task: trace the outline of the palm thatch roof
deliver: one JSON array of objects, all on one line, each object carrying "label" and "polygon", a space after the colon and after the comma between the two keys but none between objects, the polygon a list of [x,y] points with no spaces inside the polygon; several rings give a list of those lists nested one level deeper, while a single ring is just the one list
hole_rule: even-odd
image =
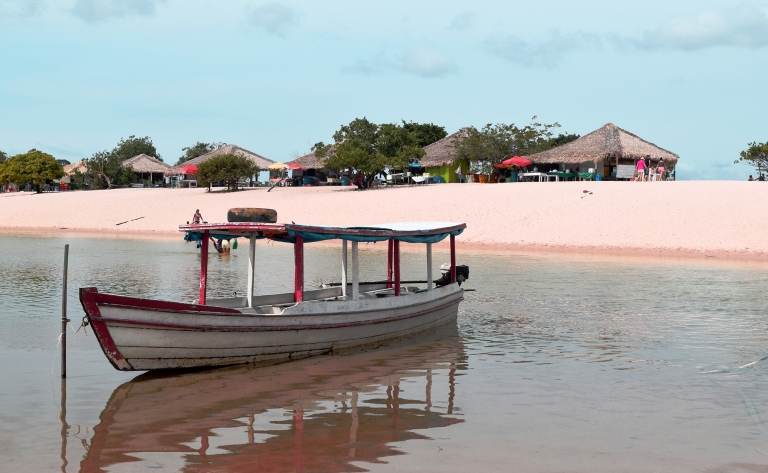
[{"label": "palm thatch roof", "polygon": [[286,163],[287,165],[294,164],[298,164],[302,166],[307,169],[315,169],[317,170],[325,168],[323,162],[316,156],[314,151],[300,157]]},{"label": "palm thatch roof", "polygon": [[142,153],[126,160],[121,163],[121,167],[130,168],[134,171],[132,172],[143,173],[164,173],[172,168],[171,166],[154,157]]},{"label": "palm thatch roof", "polygon": [[274,161],[233,144],[229,144],[220,148],[182,163],[173,167],[173,172],[177,173],[183,167],[191,164],[192,165],[198,166],[202,163],[216,156],[227,154],[242,156],[252,160],[260,169],[264,170],[268,168],[268,166],[274,163]]},{"label": "palm thatch roof", "polygon": [[668,164],[675,164],[680,157],[676,154],[659,147],[609,122],[604,126],[576,140],[561,146],[525,157],[535,163],[572,163],[595,162],[605,158],[616,158],[639,159],[650,155],[652,161],[657,161],[662,157]]},{"label": "palm thatch roof", "polygon": [[67,176],[73,176],[76,172],[85,173],[87,170],[87,163],[85,159],[83,160],[63,166],[63,170]]},{"label": "palm thatch roof", "polygon": [[453,164],[458,155],[458,149],[453,145],[468,135],[468,128],[463,128],[458,131],[444,138],[424,147],[425,156],[421,158],[420,163],[422,167],[436,167],[448,164]]}]

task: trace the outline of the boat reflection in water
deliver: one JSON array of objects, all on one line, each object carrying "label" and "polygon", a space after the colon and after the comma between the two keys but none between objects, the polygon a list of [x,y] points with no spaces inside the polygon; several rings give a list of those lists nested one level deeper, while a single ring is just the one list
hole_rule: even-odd
[{"label": "boat reflection in water", "polygon": [[81,471],[131,471],[140,466],[186,471],[366,471],[360,462],[381,462],[384,457],[401,454],[392,443],[429,437],[413,431],[446,427],[463,422],[455,405],[455,379],[467,366],[463,342],[456,334],[455,323],[430,334],[369,351],[307,359],[270,367],[238,367],[170,375],[144,374],[116,388],[100,417],[88,454],[81,464]]}]

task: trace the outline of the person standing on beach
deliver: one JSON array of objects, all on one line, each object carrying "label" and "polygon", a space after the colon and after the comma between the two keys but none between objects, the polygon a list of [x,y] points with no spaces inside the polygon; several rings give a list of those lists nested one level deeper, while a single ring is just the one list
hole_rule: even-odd
[{"label": "person standing on beach", "polygon": [[664,179],[664,174],[665,168],[663,158],[660,158],[659,162],[657,166],[657,174],[659,175],[658,180],[663,181]]},{"label": "person standing on beach", "polygon": [[192,222],[194,224],[200,224],[203,220],[203,218],[199,210],[200,209],[196,209],[195,213],[193,217]]},{"label": "person standing on beach", "polygon": [[647,155],[644,160],[645,166],[645,180],[648,181],[650,180],[650,163],[651,165],[650,155]]},{"label": "person standing on beach", "polygon": [[642,159],[637,162],[637,173],[636,182],[641,181],[643,181],[645,174],[645,161]]}]

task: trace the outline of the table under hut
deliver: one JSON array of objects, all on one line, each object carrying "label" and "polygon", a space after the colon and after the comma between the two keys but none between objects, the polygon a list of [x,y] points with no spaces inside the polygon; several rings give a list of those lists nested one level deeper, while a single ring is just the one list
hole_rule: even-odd
[{"label": "table under hut", "polygon": [[539,171],[556,174],[560,180],[571,179],[598,180],[630,180],[634,178],[638,160],[650,156],[651,166],[656,167],[662,158],[666,169],[665,178],[674,179],[675,175],[674,169],[679,159],[678,155],[643,139],[609,122],[604,126],[574,141],[543,152],[525,156],[537,166]]}]

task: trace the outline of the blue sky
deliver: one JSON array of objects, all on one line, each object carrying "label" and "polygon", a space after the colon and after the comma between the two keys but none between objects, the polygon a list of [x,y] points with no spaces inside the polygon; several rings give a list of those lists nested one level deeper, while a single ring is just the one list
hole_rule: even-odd
[{"label": "blue sky", "polygon": [[268,2],[195,0],[0,0],[0,150],[13,154],[37,148],[72,161],[114,146],[121,137],[150,135],[164,160],[174,164],[183,148],[199,140],[233,143],[280,162],[305,153],[315,141],[328,141],[340,125],[363,115],[376,122],[410,120],[444,125],[450,133],[466,125],[482,126],[487,123],[528,123],[534,114],[543,122],[560,122],[562,131],[584,134],[611,122],[680,155],[679,177],[690,179],[745,179],[752,169],[731,163],[750,141],[768,141],[766,113],[768,106],[768,1],[647,0],[595,1],[379,1]]}]

